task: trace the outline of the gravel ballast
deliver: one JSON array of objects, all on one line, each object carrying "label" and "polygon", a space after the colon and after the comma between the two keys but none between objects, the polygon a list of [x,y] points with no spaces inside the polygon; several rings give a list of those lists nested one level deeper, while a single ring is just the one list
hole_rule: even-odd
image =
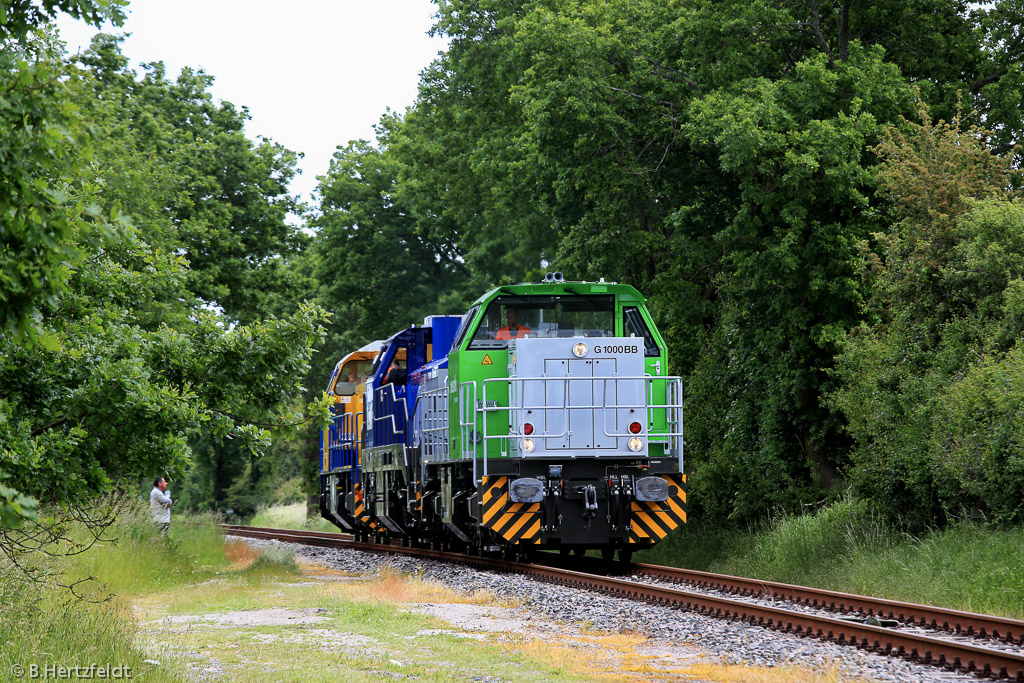
[{"label": "gravel ballast", "polygon": [[317,547],[239,537],[228,537],[258,546],[272,545],[293,550],[298,557],[343,572],[359,574],[375,574],[384,566],[469,593],[484,591],[517,605],[515,619],[520,620],[538,616],[572,625],[586,624],[593,629],[612,632],[640,633],[656,641],[661,648],[682,645],[697,647],[709,660],[723,663],[769,667],[795,665],[828,671],[835,667],[843,678],[900,683],[931,681],[978,681],[974,676],[953,673],[822,641],[777,632],[743,623],[713,618],[696,613],[608,596],[592,591],[555,585],[516,575],[494,573],[432,560],[343,549]]}]

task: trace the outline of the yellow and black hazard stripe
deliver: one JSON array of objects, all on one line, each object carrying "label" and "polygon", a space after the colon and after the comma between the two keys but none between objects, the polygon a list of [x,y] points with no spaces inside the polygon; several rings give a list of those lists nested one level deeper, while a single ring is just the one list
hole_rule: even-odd
[{"label": "yellow and black hazard stripe", "polygon": [[371,528],[376,530],[378,527],[378,523],[372,519],[372,517],[365,507],[361,488],[361,484],[356,484],[354,489],[355,507],[353,511],[354,517]]},{"label": "yellow and black hazard stripe", "polygon": [[631,520],[630,543],[644,543],[660,541],[671,531],[686,522],[686,493],[685,488],[686,474],[667,474],[661,476],[667,480],[669,484],[667,500],[660,502],[648,502],[632,501],[631,506]]},{"label": "yellow and black hazard stripe", "polygon": [[541,503],[514,503],[510,501],[508,494],[509,477],[505,476],[483,478],[482,519],[483,526],[493,530],[510,543],[539,543]]}]

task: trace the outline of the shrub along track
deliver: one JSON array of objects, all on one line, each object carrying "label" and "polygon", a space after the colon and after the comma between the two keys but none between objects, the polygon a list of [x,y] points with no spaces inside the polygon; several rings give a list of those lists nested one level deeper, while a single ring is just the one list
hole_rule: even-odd
[{"label": "shrub along track", "polygon": [[[479,569],[519,574],[558,584],[599,591],[610,595],[688,610],[824,640],[948,669],[973,673],[981,677],[1009,679],[1024,683],[1024,650],[994,649],[983,644],[986,638],[1019,645],[1024,637],[1024,621],[783,584],[644,564],[616,565],[615,574],[630,573],[665,582],[688,585],[741,596],[769,597],[829,611],[874,616],[862,622],[690,591],[675,586],[653,585],[608,575],[609,564],[572,557],[572,569],[564,567],[566,558],[551,555],[551,566],[402,546],[356,542],[344,534],[223,525],[226,532],[234,535],[327,547],[344,548],[414,556],[467,565]],[[925,627],[973,637],[971,643],[919,633],[916,627]],[[878,626],[878,617],[899,620],[895,627]]]}]

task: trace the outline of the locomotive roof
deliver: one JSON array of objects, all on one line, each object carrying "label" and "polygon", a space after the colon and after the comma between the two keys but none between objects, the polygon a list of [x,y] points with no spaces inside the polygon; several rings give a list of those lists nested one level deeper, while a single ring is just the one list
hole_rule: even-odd
[{"label": "locomotive roof", "polygon": [[641,304],[645,304],[645,299],[640,292],[630,285],[611,282],[581,282],[561,281],[557,282],[520,283],[498,287],[489,291],[474,301],[474,305],[485,303],[502,294],[518,296],[541,295],[569,295],[610,294],[635,300]]}]

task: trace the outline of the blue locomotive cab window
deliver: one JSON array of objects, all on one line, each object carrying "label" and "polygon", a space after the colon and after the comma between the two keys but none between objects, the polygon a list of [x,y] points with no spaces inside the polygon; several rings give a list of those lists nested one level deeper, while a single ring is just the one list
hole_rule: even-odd
[{"label": "blue locomotive cab window", "polygon": [[637,307],[624,307],[623,314],[624,330],[626,334],[642,338],[644,339],[645,357],[656,357],[661,355],[660,350],[651,331],[646,323]]},{"label": "blue locomotive cab window", "polygon": [[406,361],[396,358],[393,359],[385,376],[384,384],[393,384],[397,386],[401,386],[406,384],[408,372]]},{"label": "blue locomotive cab window", "polygon": [[469,349],[500,349],[507,348],[509,340],[515,338],[597,337],[614,336],[614,298],[610,296],[567,295],[563,296],[501,296],[491,302],[474,333]]}]

